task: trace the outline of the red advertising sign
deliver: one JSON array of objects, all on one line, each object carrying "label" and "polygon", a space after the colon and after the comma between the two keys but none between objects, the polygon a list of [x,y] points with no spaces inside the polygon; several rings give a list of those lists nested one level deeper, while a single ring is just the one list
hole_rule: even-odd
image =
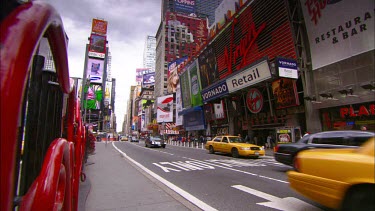
[{"label": "red advertising sign", "polygon": [[296,81],[293,79],[283,78],[278,79],[272,82],[272,88],[273,94],[275,98],[275,103],[276,109],[278,109],[295,106],[299,105],[299,100],[297,91],[296,86]]},{"label": "red advertising sign", "polygon": [[90,42],[89,51],[91,52],[95,52],[105,54],[106,48],[106,36],[103,36],[95,34],[91,34],[90,38]]},{"label": "red advertising sign", "polygon": [[246,96],[246,104],[251,113],[258,113],[262,110],[264,102],[263,96],[259,90],[255,88],[253,88],[249,90]]},{"label": "red advertising sign", "polygon": [[222,79],[235,72],[241,70],[245,67],[267,56],[270,61],[274,60],[276,56],[281,56],[289,58],[296,59],[296,55],[293,37],[287,10],[283,0],[276,0],[274,1],[254,1],[245,8],[239,16],[233,19],[231,23],[213,40],[212,44],[217,63],[218,78]]},{"label": "red advertising sign", "polygon": [[108,25],[107,21],[97,19],[93,19],[92,22],[92,33],[96,33],[104,35],[106,35],[107,31],[107,25]]}]

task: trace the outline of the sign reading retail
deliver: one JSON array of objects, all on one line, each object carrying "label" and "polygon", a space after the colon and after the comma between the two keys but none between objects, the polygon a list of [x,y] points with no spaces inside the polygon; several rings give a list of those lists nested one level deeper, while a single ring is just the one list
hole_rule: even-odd
[{"label": "sign reading retail", "polygon": [[279,74],[279,77],[283,77],[288,78],[298,79],[297,61],[292,59],[278,58],[277,59],[277,66]]},{"label": "sign reading retail", "polygon": [[225,95],[228,94],[229,91],[228,88],[226,81],[225,80],[218,83],[211,87],[201,91],[202,99],[203,97],[203,102],[207,102]]},{"label": "sign reading retail", "polygon": [[228,87],[229,93],[231,93],[258,83],[271,78],[271,73],[268,62],[267,60],[264,60],[259,63],[248,68],[247,68],[243,71],[227,79],[226,82]]},{"label": "sign reading retail", "polygon": [[246,102],[247,108],[248,108],[250,112],[254,113],[258,113],[262,110],[264,102],[263,96],[259,90],[255,88],[253,88],[249,90],[246,96]]}]

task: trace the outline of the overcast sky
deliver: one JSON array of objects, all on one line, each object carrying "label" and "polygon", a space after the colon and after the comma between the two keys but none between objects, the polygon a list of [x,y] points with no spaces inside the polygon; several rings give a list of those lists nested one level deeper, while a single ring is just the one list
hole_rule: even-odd
[{"label": "overcast sky", "polygon": [[161,0],[43,0],[53,5],[60,14],[62,18],[65,30],[69,38],[68,53],[70,77],[77,77],[82,78],[83,74],[85,54],[85,49],[91,30],[91,24],[93,18],[103,19],[108,22],[107,33],[107,38],[112,58],[111,73],[112,71],[112,78],[116,78],[116,96],[115,111],[117,119],[117,131],[121,131],[123,121],[126,110],[126,104],[129,98],[130,85],[135,85],[135,69],[143,67],[143,53],[146,36],[149,35],[155,36],[160,23],[161,9]]}]

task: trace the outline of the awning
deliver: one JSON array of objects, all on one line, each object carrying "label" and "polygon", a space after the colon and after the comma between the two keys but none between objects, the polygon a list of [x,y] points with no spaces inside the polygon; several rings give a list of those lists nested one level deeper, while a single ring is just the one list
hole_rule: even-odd
[{"label": "awning", "polygon": [[202,106],[196,106],[191,108],[190,108],[182,110],[183,111],[178,112],[178,115],[183,115],[196,111],[201,111],[203,110]]}]

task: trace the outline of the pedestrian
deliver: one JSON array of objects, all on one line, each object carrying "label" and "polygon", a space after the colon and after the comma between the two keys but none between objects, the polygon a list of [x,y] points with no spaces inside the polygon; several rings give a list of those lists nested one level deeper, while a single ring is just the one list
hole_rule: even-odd
[{"label": "pedestrian", "polygon": [[266,148],[270,148],[273,146],[271,144],[272,140],[272,136],[273,135],[269,134],[266,141],[267,141],[266,146]]},{"label": "pedestrian", "polygon": [[256,135],[254,135],[254,139],[253,137],[254,143],[256,145],[258,145],[258,139]]}]

